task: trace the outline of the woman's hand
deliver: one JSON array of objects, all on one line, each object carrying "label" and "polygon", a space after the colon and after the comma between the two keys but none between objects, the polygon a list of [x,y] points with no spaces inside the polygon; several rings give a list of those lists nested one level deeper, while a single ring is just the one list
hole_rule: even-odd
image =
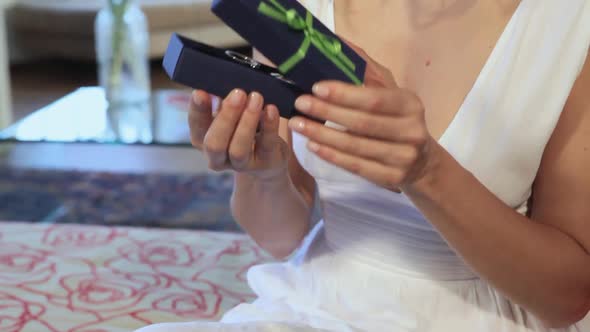
[{"label": "woman's hand", "polygon": [[391,73],[386,69],[365,55],[368,65],[365,85],[361,87],[339,82],[320,82],[313,87],[313,95],[301,96],[296,102],[295,107],[302,113],[343,126],[344,131],[328,127],[314,121],[301,117],[290,119],[289,128],[309,138],[308,148],[321,158],[333,164],[358,175],[380,186],[396,191],[425,178],[435,163],[435,150],[440,147],[427,130],[423,106],[419,98],[414,94],[398,87]]},{"label": "woman's hand", "polygon": [[[212,106],[214,97],[203,91],[198,90],[193,93],[190,105],[189,122],[192,145],[203,152],[209,161],[209,168],[216,171],[229,170],[250,174],[261,179],[270,179],[287,173],[288,148],[287,144],[279,135],[279,112],[275,106],[269,105],[263,109],[264,101],[262,96],[255,92],[247,96],[243,90],[234,90],[223,100],[214,115]],[[260,123],[260,132],[256,132]]]}]

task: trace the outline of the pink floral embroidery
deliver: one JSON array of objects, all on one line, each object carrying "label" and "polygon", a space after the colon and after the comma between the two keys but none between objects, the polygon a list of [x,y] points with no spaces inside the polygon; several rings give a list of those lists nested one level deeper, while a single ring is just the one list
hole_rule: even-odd
[{"label": "pink floral embroidery", "polygon": [[46,282],[55,272],[55,263],[50,262],[46,251],[31,248],[25,244],[11,243],[4,243],[0,242],[0,285],[13,286]]},{"label": "pink floral embroidery", "polygon": [[71,248],[75,247],[86,248],[96,246],[106,245],[112,242],[118,234],[114,228],[100,227],[93,227],[72,225],[68,227],[60,227],[56,226],[47,228],[43,235],[42,242],[46,245],[58,248]]},{"label": "pink floral embroidery", "polygon": [[25,300],[17,298],[16,296],[0,292],[0,332],[19,332],[31,321],[36,319],[44,313],[45,309],[42,305],[35,303],[31,303]]},{"label": "pink floral embroidery", "polygon": [[245,301],[253,300],[253,295],[243,276],[249,267],[270,260],[245,235],[189,231],[153,230],[137,228],[114,228],[91,226],[0,223],[0,332],[85,332],[130,331],[158,321],[217,320],[227,310]]}]

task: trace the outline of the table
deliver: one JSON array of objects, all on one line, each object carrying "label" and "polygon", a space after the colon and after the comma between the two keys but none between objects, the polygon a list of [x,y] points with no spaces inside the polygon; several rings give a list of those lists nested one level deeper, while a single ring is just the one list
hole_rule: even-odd
[{"label": "table", "polygon": [[[150,124],[130,121],[127,125],[132,131],[148,133],[149,140],[136,142],[124,142],[109,133],[103,90],[95,87],[82,88],[21,120],[0,133],[0,217],[5,211],[14,220],[39,221],[53,223],[67,222],[190,228],[216,230],[238,230],[230,214],[229,203],[234,181],[230,171],[216,172],[209,170],[206,158],[190,145],[186,110],[190,96],[189,91],[163,90],[154,92]],[[317,199],[314,206],[313,220],[319,220],[321,214]]]},{"label": "table", "polygon": [[190,96],[189,90],[157,90],[152,93],[151,112],[144,114],[124,114],[119,117],[118,125],[123,135],[117,136],[113,133],[107,112],[107,106],[102,89],[97,87],[83,87],[0,131],[0,161],[10,167],[67,169],[98,171],[145,173],[153,172],[164,173],[204,173],[209,172],[205,158],[191,146],[187,118],[187,107]]},{"label": "table", "polygon": [[205,157],[190,145],[187,110],[190,91],[168,90],[154,91],[149,114],[121,116],[121,127],[128,132],[124,137],[113,136],[109,126],[107,107],[102,89],[94,87],[81,88],[21,120],[0,133],[0,219],[49,223],[70,223],[200,229],[231,231],[239,231],[228,207],[233,185],[232,175],[228,172],[209,171]]},{"label": "table", "polygon": [[[115,119],[109,118],[108,105],[102,88],[96,87],[82,87],[47,106],[37,111],[0,132],[0,140],[4,141],[11,140],[21,142],[34,142],[77,143],[84,142],[163,145],[190,145],[189,131],[187,123],[187,108],[191,92],[182,90],[158,90],[153,92],[150,106],[140,113],[134,110],[118,113]],[[117,137],[113,131],[113,125],[121,129],[121,134]]]}]

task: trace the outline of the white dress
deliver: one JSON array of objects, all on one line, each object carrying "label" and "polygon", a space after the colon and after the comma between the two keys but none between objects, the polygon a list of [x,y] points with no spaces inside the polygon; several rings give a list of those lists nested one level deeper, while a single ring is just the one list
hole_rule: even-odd
[{"label": "white dress", "polygon": [[[259,297],[254,303],[240,305],[226,314],[221,323],[160,324],[146,328],[141,332],[252,331],[330,331],[498,332],[551,331],[542,327],[538,319],[504,297],[470,270],[406,196],[387,191],[321,160],[306,150],[304,137],[294,133],[294,149],[300,163],[317,181],[323,217],[306,239],[296,255],[289,262],[255,266],[248,273],[249,284]],[[521,213],[526,213],[526,205],[544,148],[556,124],[572,86],[584,64],[590,43],[590,0],[522,0],[458,113],[440,140],[441,144],[468,170],[505,203]],[[307,0],[308,7],[329,26],[334,28],[332,0]],[[590,315],[577,324],[559,332],[590,331]]]}]

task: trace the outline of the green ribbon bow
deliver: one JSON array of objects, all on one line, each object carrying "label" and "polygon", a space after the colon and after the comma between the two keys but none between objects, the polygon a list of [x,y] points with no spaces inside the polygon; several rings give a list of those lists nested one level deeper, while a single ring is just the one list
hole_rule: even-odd
[{"label": "green ribbon bow", "polygon": [[297,52],[283,63],[278,68],[281,73],[286,74],[301,61],[305,58],[311,45],[315,46],[318,50],[338,67],[354,84],[361,85],[362,81],[355,75],[356,66],[342,51],[342,47],[341,42],[337,39],[326,35],[314,29],[313,24],[313,16],[308,10],[305,19],[294,9],[287,9],[280,4],[277,0],[267,0],[269,3],[261,1],[257,11],[282,23],[286,24],[292,29],[304,32],[305,38]]}]

